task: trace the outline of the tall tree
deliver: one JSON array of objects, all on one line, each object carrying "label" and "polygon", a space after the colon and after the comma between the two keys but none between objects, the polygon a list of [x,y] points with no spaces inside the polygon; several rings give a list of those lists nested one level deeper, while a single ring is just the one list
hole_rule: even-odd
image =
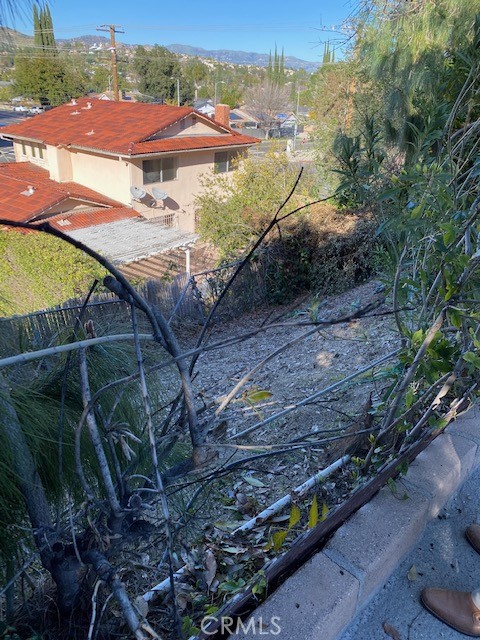
[{"label": "tall tree", "polygon": [[[175,78],[182,78],[182,71],[178,57],[163,46],[155,45],[152,49],[148,51],[142,46],[137,47],[135,51],[134,64],[134,68],[138,78],[138,86],[140,93],[152,98],[171,101],[175,101],[176,95],[176,85]],[[193,95],[193,87],[191,82],[183,82],[181,88],[180,95],[182,104],[192,99]]]},{"label": "tall tree", "polygon": [[288,87],[272,80],[267,79],[262,83],[249,89],[245,94],[246,103],[250,107],[265,129],[268,137],[275,124],[277,114],[286,110],[289,105],[290,91]]},{"label": "tall tree", "polygon": [[41,48],[33,59],[23,55],[16,56],[14,81],[17,93],[26,97],[39,101],[43,104],[57,105],[67,101],[72,97],[80,95],[85,92],[86,77],[81,65],[71,59],[60,59],[56,47],[54,35],[52,18],[48,6],[42,7],[39,12],[35,3],[33,9],[34,34],[35,44]]},{"label": "tall tree", "polygon": [[422,127],[425,118],[440,117],[439,124],[441,129],[441,105],[452,100],[465,79],[462,62],[457,53],[474,41],[476,17],[480,12],[480,0],[446,0],[406,2],[395,0],[371,0],[359,17],[358,40],[357,48],[359,61],[368,77],[382,96],[384,125],[387,136],[407,149],[415,127]]},{"label": "tall tree", "polygon": [[43,32],[41,28],[40,18],[37,6],[35,3],[33,6],[33,15],[34,37],[34,45],[37,47],[42,47],[42,49],[44,45],[43,38]]},{"label": "tall tree", "polygon": [[55,53],[56,45],[54,34],[53,23],[49,7],[47,4],[41,11],[42,20],[43,24],[42,28],[44,45],[49,52]]},{"label": "tall tree", "polygon": [[327,41],[324,46],[324,50],[322,64],[328,64],[332,62],[332,58],[330,49],[330,45],[329,41]]}]

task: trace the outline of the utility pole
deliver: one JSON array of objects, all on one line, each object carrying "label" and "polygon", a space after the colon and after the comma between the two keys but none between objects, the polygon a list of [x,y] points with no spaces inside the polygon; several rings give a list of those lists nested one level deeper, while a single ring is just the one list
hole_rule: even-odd
[{"label": "utility pole", "polygon": [[176,85],[177,103],[178,108],[180,105],[180,79],[177,77],[173,77],[169,78],[176,81]]},{"label": "utility pole", "polygon": [[113,83],[114,100],[119,101],[118,77],[117,58],[115,34],[125,32],[119,28],[119,25],[102,25],[95,30],[109,32],[110,36],[110,42],[111,60]]},{"label": "utility pole", "polygon": [[295,119],[293,137],[293,145],[292,145],[294,152],[296,148],[296,142],[298,127],[299,102],[300,98],[300,93],[301,89],[298,85],[297,88],[297,97],[296,106]]}]

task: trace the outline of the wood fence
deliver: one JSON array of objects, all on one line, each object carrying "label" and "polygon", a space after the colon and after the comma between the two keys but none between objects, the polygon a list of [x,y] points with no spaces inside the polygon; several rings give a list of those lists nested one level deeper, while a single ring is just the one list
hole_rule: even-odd
[{"label": "wood fence", "polygon": [[[215,301],[237,265],[223,267],[191,276],[186,273],[178,274],[170,283],[163,280],[149,280],[138,287],[138,291],[151,303],[160,308],[170,323],[186,322],[203,323],[210,307]],[[61,305],[24,315],[0,318],[0,356],[4,357],[29,350],[43,348],[67,337],[71,332],[83,304],[82,300],[71,300]],[[266,289],[261,269],[254,265],[247,265],[239,275],[220,306],[217,319],[229,320],[266,303]],[[87,304],[88,316],[105,331],[114,326],[120,327],[130,322],[130,307],[110,293],[99,293]]]}]

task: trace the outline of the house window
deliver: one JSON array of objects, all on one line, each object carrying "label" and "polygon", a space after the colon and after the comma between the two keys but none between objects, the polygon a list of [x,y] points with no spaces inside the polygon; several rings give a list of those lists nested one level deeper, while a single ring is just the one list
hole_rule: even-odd
[{"label": "house window", "polygon": [[42,159],[44,158],[42,145],[38,144],[32,144],[31,149],[32,147],[32,157],[39,157],[37,158]]},{"label": "house window", "polygon": [[146,184],[169,181],[177,179],[178,158],[170,156],[172,157],[159,158],[150,160],[143,160],[143,173],[144,174],[143,183]]},{"label": "house window", "polygon": [[26,146],[24,142],[21,143],[22,151],[22,153],[25,157],[26,153]]},{"label": "house window", "polygon": [[222,173],[231,171],[235,169],[237,165],[235,161],[239,154],[235,151],[222,151],[220,152],[216,152],[214,158],[214,173]]}]

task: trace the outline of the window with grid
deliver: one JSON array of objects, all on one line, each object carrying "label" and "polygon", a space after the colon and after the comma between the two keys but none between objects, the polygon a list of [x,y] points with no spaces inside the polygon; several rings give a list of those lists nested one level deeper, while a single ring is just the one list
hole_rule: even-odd
[{"label": "window with grid", "polygon": [[143,183],[146,184],[169,181],[177,179],[178,162],[178,158],[170,156],[172,157],[159,158],[143,161]]},{"label": "window with grid", "polygon": [[214,173],[222,173],[231,171],[235,169],[237,165],[235,161],[238,156],[238,151],[222,151],[220,152],[216,152],[214,158]]}]

